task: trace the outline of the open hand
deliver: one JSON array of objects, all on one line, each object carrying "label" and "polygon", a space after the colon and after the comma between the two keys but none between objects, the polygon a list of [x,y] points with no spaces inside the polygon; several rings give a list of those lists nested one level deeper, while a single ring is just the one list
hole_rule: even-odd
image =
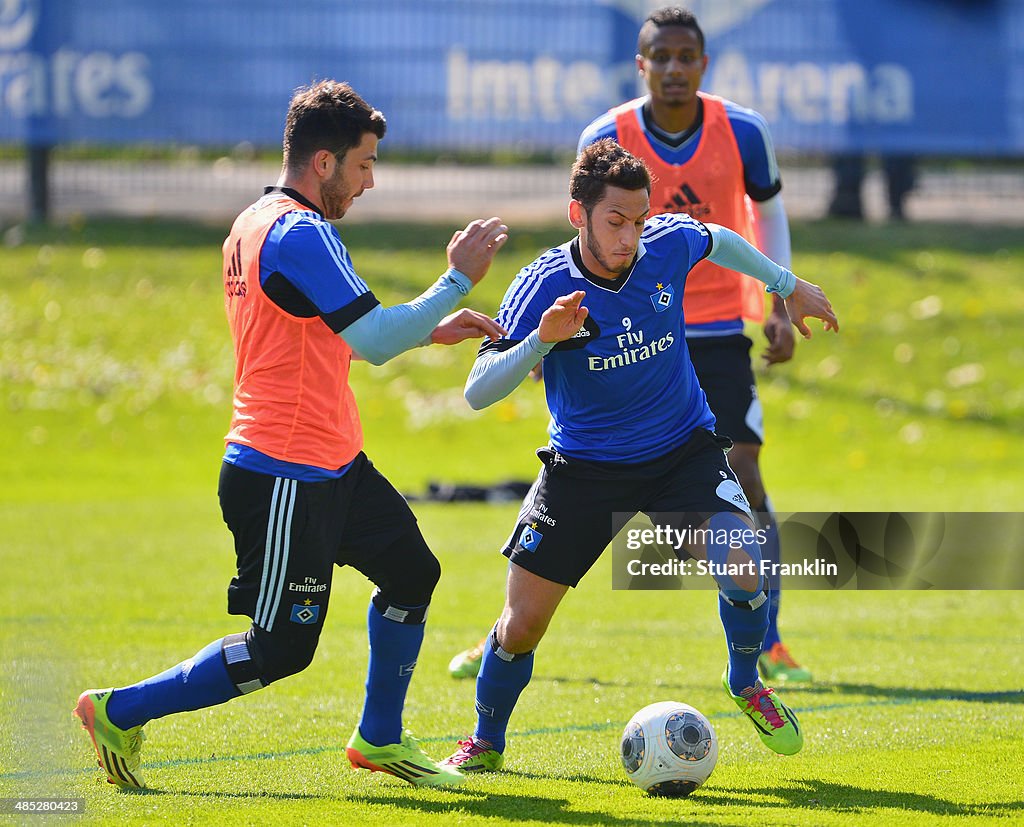
[{"label": "open hand", "polygon": [[465,274],[474,285],[483,279],[495,255],[508,239],[507,227],[497,216],[486,220],[480,219],[470,222],[464,230],[456,231],[447,247],[448,265]]},{"label": "open hand", "polygon": [[470,338],[478,338],[487,337],[497,340],[508,333],[492,319],[484,314],[464,307],[444,318],[434,329],[431,334],[431,342],[435,344],[452,345]]},{"label": "open hand", "polygon": [[797,277],[796,282],[796,287],[791,295],[785,300],[786,310],[793,323],[804,338],[811,339],[811,332],[804,319],[808,317],[814,317],[824,321],[824,330],[838,332],[839,328],[837,318],[827,297],[820,287]]},{"label": "open hand", "polygon": [[557,298],[551,306],[543,313],[538,330],[540,341],[546,343],[565,341],[573,337],[580,329],[589,312],[587,308],[580,305],[585,295],[584,291],[576,291],[571,294]]}]

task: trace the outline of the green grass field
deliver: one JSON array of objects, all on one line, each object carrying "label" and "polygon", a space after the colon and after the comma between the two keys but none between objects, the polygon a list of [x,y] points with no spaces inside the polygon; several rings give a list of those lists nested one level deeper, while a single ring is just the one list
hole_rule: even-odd
[{"label": "green grass field", "polygon": [[[366,660],[365,611],[370,585],[353,571],[339,571],[318,658],[307,672],[225,706],[150,723],[143,764],[152,792],[124,795],[100,781],[87,740],[69,714],[82,688],[129,683],[167,667],[242,625],[223,611],[233,560],[214,494],[230,403],[231,351],[222,310],[219,245],[225,229],[141,222],[102,222],[74,228],[31,231],[22,244],[4,249],[0,277],[0,552],[3,576],[0,634],[0,796],[84,797],[87,823],[346,824],[709,824],[1014,823],[1024,820],[1022,702],[1024,596],[1017,592],[787,592],[782,627],[794,651],[816,674],[812,687],[784,691],[808,732],[804,752],[786,760],[766,750],[717,685],[725,654],[713,592],[612,592],[608,555],[565,602],[537,656],[535,675],[513,718],[506,773],[474,778],[457,791],[415,790],[392,778],[349,771],[342,747],[358,717]],[[779,509],[1018,511],[1024,496],[1024,350],[1019,321],[1024,311],[1024,239],[1018,231],[934,226],[878,227],[819,223],[794,226],[795,270],[826,288],[843,323],[842,333],[801,343],[795,361],[759,376],[770,438],[763,455],[766,482]],[[532,478],[546,420],[541,387],[529,385],[483,414],[471,413],[460,395],[475,349],[468,345],[411,352],[380,368],[357,364],[353,371],[370,456],[401,489],[416,494],[431,480],[482,482]],[[444,667],[452,653],[476,641],[500,610],[505,566],[495,550],[510,529],[516,507],[415,505],[425,533],[444,567],[407,709],[406,722],[438,757],[472,728],[472,684],[449,680]],[[721,743],[720,763],[705,788],[684,801],[649,799],[627,781],[616,757],[621,727],[637,708],[662,698],[690,702],[711,718]],[[441,270],[450,227],[354,226],[342,229],[359,270],[387,303],[419,293]],[[518,232],[470,304],[492,312],[512,275],[544,246],[566,239],[566,228]]]}]

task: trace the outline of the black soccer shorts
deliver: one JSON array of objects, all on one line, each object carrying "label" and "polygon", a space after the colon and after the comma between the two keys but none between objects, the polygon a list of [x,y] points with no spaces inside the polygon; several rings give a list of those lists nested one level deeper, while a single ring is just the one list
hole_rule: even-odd
[{"label": "black soccer shorts", "polygon": [[728,437],[735,442],[762,444],[764,439],[763,414],[750,359],[752,341],[742,333],[726,336],[692,337],[685,339],[699,383],[716,418],[716,432]]},{"label": "black soccer shorts", "polygon": [[326,616],[334,566],[352,565],[385,592],[397,592],[399,599],[429,601],[429,592],[423,599],[408,582],[417,572],[437,565],[421,536],[413,513],[403,497],[374,466],[362,452],[341,478],[318,482],[303,482],[249,471],[225,462],[222,466],[218,491],[224,520],[234,536],[237,571],[228,588],[228,613],[248,616],[266,632],[298,625],[318,634]]},{"label": "black soccer shorts", "polygon": [[638,464],[590,462],[567,457],[548,447],[537,451],[543,467],[523,503],[516,526],[501,552],[512,562],[547,580],[575,587],[627,521],[639,512],[647,513],[656,524],[666,521],[658,515],[673,514],[671,524],[677,528],[696,528],[712,514],[724,512],[750,513],[737,479],[728,464],[725,453],[732,441],[703,429],[697,429],[685,443],[658,459]]}]

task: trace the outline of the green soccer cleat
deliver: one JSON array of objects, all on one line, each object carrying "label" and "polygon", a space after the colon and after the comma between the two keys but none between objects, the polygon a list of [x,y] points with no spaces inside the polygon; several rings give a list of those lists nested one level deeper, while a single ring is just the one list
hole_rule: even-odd
[{"label": "green soccer cleat", "polygon": [[491,748],[488,742],[471,737],[466,741],[461,740],[457,742],[458,747],[457,751],[442,763],[446,766],[450,766],[464,773],[490,772],[500,770],[504,762],[503,754]]},{"label": "green soccer cleat", "polygon": [[722,684],[729,696],[754,724],[763,743],[778,754],[793,755],[800,751],[803,745],[803,735],[796,714],[783,703],[774,690],[763,686],[755,692],[756,687],[751,689],[749,696],[737,696],[733,694],[728,681],[728,666],[722,676]]},{"label": "green soccer cleat", "polygon": [[374,746],[361,737],[357,726],[346,747],[346,753],[353,769],[363,768],[375,772],[385,772],[416,786],[460,785],[466,779],[457,769],[434,761],[423,753],[418,743],[407,729],[402,735],[400,743],[381,746]]},{"label": "green soccer cleat", "polygon": [[466,679],[471,678],[475,679],[478,675],[481,667],[484,649],[488,639],[484,639],[474,647],[463,651],[452,658],[448,666],[448,671],[451,677],[457,679]]},{"label": "green soccer cleat", "polygon": [[808,670],[797,663],[783,643],[777,641],[768,652],[764,652],[759,656],[758,663],[759,672],[763,680],[775,683],[812,683],[812,675]]},{"label": "green soccer cleat", "polygon": [[88,690],[80,695],[73,713],[82,722],[82,726],[89,734],[95,749],[99,766],[106,772],[108,782],[123,788],[142,788],[146,785],[139,771],[142,742],[146,739],[141,725],[125,730],[114,725],[107,716],[106,708],[112,689],[100,690]]}]

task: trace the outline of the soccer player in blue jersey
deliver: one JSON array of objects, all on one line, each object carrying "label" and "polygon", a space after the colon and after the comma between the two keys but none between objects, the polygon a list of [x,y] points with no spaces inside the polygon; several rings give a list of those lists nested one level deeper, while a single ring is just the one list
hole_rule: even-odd
[{"label": "soccer player in blue jersey", "polygon": [[[652,213],[683,213],[730,228],[757,246],[769,258],[789,268],[791,260],[789,224],[780,192],[782,184],[768,126],[760,113],[699,91],[708,63],[703,33],[693,14],[676,6],[655,10],[643,23],[638,36],[636,63],[649,94],[616,107],[592,122],[581,133],[578,150],[602,138],[611,138],[647,164],[655,180],[651,200]],[[729,457],[765,538],[762,554],[774,563],[780,560],[779,538],[771,502],[764,485],[758,459],[764,436],[762,412],[750,359],[751,341],[744,333],[744,317],[756,323],[764,316],[764,297],[753,281],[705,260],[689,275],[684,299],[688,347],[698,380],[717,419],[717,430],[735,443]],[[809,682],[811,673],[796,661],[782,640],[778,625],[781,589],[780,576],[772,574],[768,632],[758,668],[766,681]],[[768,365],[790,360],[796,340],[782,301],[776,294],[763,326],[768,345],[762,356]],[[476,676],[485,641],[476,646],[453,657],[448,669],[455,678]]]},{"label": "soccer player in blue jersey", "polygon": [[[650,216],[651,179],[645,164],[609,138],[588,145],[575,160],[570,181],[569,220],[579,235],[522,269],[504,296],[497,319],[508,335],[484,344],[467,382],[465,396],[476,410],[506,397],[542,359],[550,415],[550,445],[538,452],[543,465],[502,553],[509,558],[505,607],[489,637],[476,686],[477,729],[447,761],[464,772],[495,770],[503,766],[508,718],[532,674],[534,652],[563,596],[588,571],[626,520],[642,510],[659,524],[708,529],[712,539],[688,546],[689,555],[717,564],[738,563],[737,575],[718,574],[719,610],[728,646],[728,661],[722,680],[728,695],[752,721],[765,745],[781,754],[794,754],[804,741],[796,715],[758,678],[757,663],[768,622],[768,584],[759,573],[761,557],[750,509],[725,455],[730,440],[715,434],[715,418],[698,383],[684,338],[681,296],[691,268],[705,259],[754,276],[783,298],[792,323],[807,337],[806,317],[822,318],[826,330],[839,328],[825,293],[764,256],[731,230],[681,215]],[[726,536],[744,538],[739,545],[716,541]]]},{"label": "soccer player in blue jersey", "polygon": [[402,725],[403,706],[423,639],[427,611],[441,568],[423,537],[408,504],[366,456],[356,403],[347,379],[354,355],[378,365],[413,347],[503,333],[490,317],[466,308],[447,315],[485,274],[508,235],[500,219],[477,220],[455,233],[447,247],[449,267],[433,286],[411,302],[385,308],[358,274],[332,220],[343,217],[358,196],[373,186],[378,143],[386,131],[385,119],[345,83],[326,80],[295,92],[286,117],[283,168],[279,181],[238,216],[224,245],[224,298],[236,359],[233,415],[217,488],[223,517],[234,537],[237,571],[228,588],[228,613],[249,618],[246,628],[217,639],[171,668],[130,686],[83,691],[74,711],[89,735],[108,781],[124,788],[145,786],[139,769],[144,724],[167,715],[221,704],[303,671],[313,659],[326,618],[335,566],[350,566],[377,585],[367,608],[369,658],[362,714],[345,751],[353,767],[385,772],[417,786],[459,784],[460,773],[429,758]]}]

